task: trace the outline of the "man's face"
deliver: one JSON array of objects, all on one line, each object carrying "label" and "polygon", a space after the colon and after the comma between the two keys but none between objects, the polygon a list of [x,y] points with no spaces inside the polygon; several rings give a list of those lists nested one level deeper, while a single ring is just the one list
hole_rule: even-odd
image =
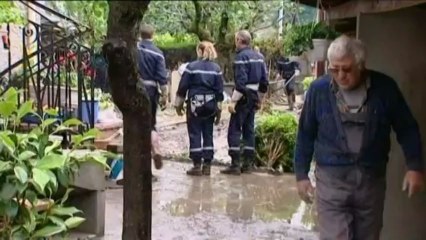
[{"label": "man's face", "polygon": [[355,62],[355,59],[352,57],[342,57],[344,58],[330,60],[329,71],[330,74],[341,89],[348,90],[355,88],[360,85],[361,79],[361,71]]}]

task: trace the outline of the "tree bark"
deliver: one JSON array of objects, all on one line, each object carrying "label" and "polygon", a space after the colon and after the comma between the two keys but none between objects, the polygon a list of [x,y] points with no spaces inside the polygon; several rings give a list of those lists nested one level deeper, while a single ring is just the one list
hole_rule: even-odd
[{"label": "tree bark", "polygon": [[122,113],[124,133],[123,139],[124,167],[124,187],[123,196],[124,200],[123,213],[123,226],[122,239],[137,240],[146,240],[151,239],[152,195],[151,150],[151,143],[150,102],[138,74],[136,58],[137,30],[150,1],[108,1],[109,8],[107,42],[103,45],[103,52],[109,65],[108,71],[112,97],[114,102]]}]

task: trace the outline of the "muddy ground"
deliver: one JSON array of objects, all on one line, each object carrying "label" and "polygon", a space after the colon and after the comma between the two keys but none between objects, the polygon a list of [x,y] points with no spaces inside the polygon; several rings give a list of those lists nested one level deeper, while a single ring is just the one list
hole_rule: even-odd
[{"label": "muddy ground", "polygon": [[[162,112],[158,112],[158,121],[157,126],[160,137],[160,143],[163,154],[168,159],[189,161],[188,157],[189,155],[189,141],[185,118],[184,116],[180,117],[176,115],[175,111],[170,107]],[[214,145],[215,151],[214,162],[221,164],[229,164],[231,160],[228,154],[227,134],[230,115],[227,110],[226,104],[222,113],[222,119],[219,125],[214,127]],[[270,101],[273,110],[288,111],[287,101],[283,95],[275,94]],[[300,109],[302,104],[302,100],[298,97],[298,105]],[[297,110],[293,112],[296,116],[298,112]]]},{"label": "muddy ground", "polygon": [[[153,170],[159,180],[153,184],[153,202],[152,239],[157,240],[309,240],[318,240],[315,222],[314,206],[307,205],[301,201],[297,194],[295,186],[295,178],[291,175],[273,176],[266,174],[257,173],[249,175],[229,176],[219,174],[219,167],[213,167],[211,177],[190,177],[185,174],[185,170],[190,167],[190,164],[171,161],[165,161],[165,166],[161,171]],[[108,189],[107,193],[106,222],[104,240],[112,240],[121,239],[122,223],[122,189]]]}]

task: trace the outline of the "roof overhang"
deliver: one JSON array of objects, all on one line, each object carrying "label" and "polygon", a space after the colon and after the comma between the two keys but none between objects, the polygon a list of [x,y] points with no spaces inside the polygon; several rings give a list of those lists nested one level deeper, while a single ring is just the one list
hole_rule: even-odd
[{"label": "roof overhang", "polygon": [[[318,7],[325,9],[332,8],[340,5],[350,1],[351,0],[319,0],[320,2],[320,6]],[[313,7],[317,7],[318,3],[318,0],[293,0],[291,1],[297,2],[301,4],[306,5]]]}]

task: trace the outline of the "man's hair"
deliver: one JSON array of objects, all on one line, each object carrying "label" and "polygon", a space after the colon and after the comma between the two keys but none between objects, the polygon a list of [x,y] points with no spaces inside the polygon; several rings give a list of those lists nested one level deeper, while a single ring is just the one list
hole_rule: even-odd
[{"label": "man's hair", "polygon": [[252,38],[250,32],[246,30],[241,30],[236,33],[236,37],[241,40],[241,43],[246,45],[250,45]]},{"label": "man's hair", "polygon": [[142,24],[140,27],[140,35],[142,39],[152,39],[155,31],[154,27],[148,24]]},{"label": "man's hair", "polygon": [[363,68],[365,64],[366,58],[366,50],[365,46],[363,42],[357,39],[349,37],[345,35],[342,35],[334,40],[330,45],[327,52],[327,57],[329,61],[333,59],[337,59],[345,57],[353,57],[358,67]]},{"label": "man's hair", "polygon": [[211,42],[207,41],[203,41],[198,44],[196,49],[197,55],[200,58],[204,60],[213,60],[217,58],[217,54],[214,46]]}]

